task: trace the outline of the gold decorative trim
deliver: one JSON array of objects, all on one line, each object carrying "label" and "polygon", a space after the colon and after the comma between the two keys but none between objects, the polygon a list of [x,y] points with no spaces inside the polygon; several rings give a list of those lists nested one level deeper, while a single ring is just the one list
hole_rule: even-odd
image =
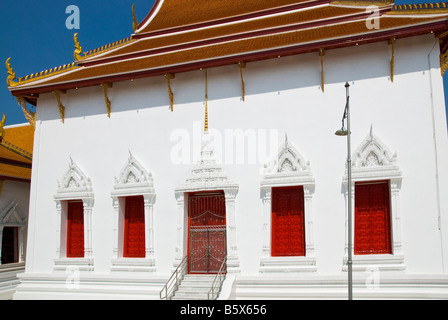
[{"label": "gold decorative trim", "polygon": [[75,49],[74,53],[74,57],[75,61],[78,61],[82,59],[81,55],[82,51],[82,48],[78,40],[78,33],[75,33],[74,36]]},{"label": "gold decorative trim", "polygon": [[437,35],[437,39],[438,38],[441,40],[446,37],[448,36],[448,31],[444,31],[446,32],[443,32]]},{"label": "gold decorative trim", "polygon": [[243,77],[243,68],[246,68],[246,63],[241,61],[239,62],[240,72],[241,83],[242,93],[242,100],[245,101],[245,85]]},{"label": "gold decorative trim", "polygon": [[54,75],[59,74],[63,72],[79,68],[76,64],[76,62],[94,56],[104,52],[104,51],[117,48],[127,43],[132,40],[132,37],[129,37],[87,52],[84,52],[84,56],[81,56],[82,52],[82,47],[81,47],[77,37],[78,33],[74,34],[75,49],[74,54],[75,62],[63,65],[47,70],[39,72],[23,77],[18,78],[18,82],[14,82],[16,79],[16,75],[11,67],[10,58],[6,59],[6,65],[8,72],[7,82],[8,86],[13,87],[32,82],[38,80],[44,79]]},{"label": "gold decorative trim", "polygon": [[61,93],[64,94],[67,92],[65,91],[56,90],[52,93],[56,96],[59,112],[63,123],[65,123],[65,106],[62,104],[60,96]]},{"label": "gold decorative trim", "polygon": [[103,89],[104,97],[107,110],[108,115],[109,119],[111,115],[111,102],[108,97],[107,90],[108,88],[112,88],[113,84],[111,83],[102,83],[101,86]]},{"label": "gold decorative trim", "polygon": [[31,125],[35,128],[36,122],[36,113],[31,111],[27,107],[25,98],[22,96],[18,96],[17,99],[19,106],[21,106],[23,113],[25,117]]},{"label": "gold decorative trim", "polygon": [[437,14],[448,13],[448,5],[444,1],[440,3],[430,3],[410,4],[406,4],[394,5],[392,10],[386,13],[386,15],[391,15],[414,14]]},{"label": "gold decorative trim", "polygon": [[3,141],[2,144],[2,146],[11,151],[29,160],[32,160],[32,154],[22,149],[7,141]]},{"label": "gold decorative trim", "polygon": [[137,31],[138,27],[138,22],[135,11],[135,4],[132,5],[133,22],[133,32],[135,33]]},{"label": "gold decorative trim", "polygon": [[171,111],[174,111],[174,95],[172,91],[170,81],[171,79],[175,79],[175,74],[169,73],[168,72],[165,76],[167,83],[168,89],[168,93],[170,101]]},{"label": "gold decorative trim", "polygon": [[447,9],[447,5],[444,1],[440,3],[428,3],[412,4],[408,4],[394,5],[393,9],[396,10],[423,10],[430,9],[428,10],[435,9]]},{"label": "gold decorative trim", "polygon": [[319,54],[321,58],[321,87],[323,93],[325,89],[324,76],[324,56],[325,54],[324,49],[321,48],[319,51]]},{"label": "gold decorative trim", "polygon": [[[79,67],[75,65],[75,62],[72,63],[57,67],[37,73],[18,78],[18,82],[11,82],[7,84],[11,86],[12,87],[14,87],[19,85],[26,84],[33,81],[43,79],[63,72],[77,68]],[[14,79],[11,78],[13,81],[15,78]]]},{"label": "gold decorative trim", "polygon": [[124,45],[128,43],[129,41],[133,40],[132,37],[128,37],[118,41],[105,45],[89,51],[83,52],[84,56],[80,57],[80,60],[84,60],[84,59],[92,57],[102,53],[110,49],[114,49]]},{"label": "gold decorative trim", "polygon": [[3,112],[3,117],[1,122],[0,123],[0,143],[2,142],[5,134],[4,125],[5,127],[6,117],[6,116]]},{"label": "gold decorative trim", "polygon": [[8,86],[13,86],[17,85],[17,84],[13,82],[16,78],[16,75],[11,66],[10,59],[12,58],[8,58],[6,61],[6,66],[8,75],[6,81]]},{"label": "gold decorative trim", "polygon": [[389,39],[389,45],[391,45],[392,49],[391,59],[390,64],[391,82],[394,82],[394,70],[395,52],[395,37],[391,37],[393,38]]},{"label": "gold decorative trim", "polygon": [[440,54],[440,61],[441,75],[443,76],[445,72],[448,68],[448,51],[447,51],[444,53]]}]

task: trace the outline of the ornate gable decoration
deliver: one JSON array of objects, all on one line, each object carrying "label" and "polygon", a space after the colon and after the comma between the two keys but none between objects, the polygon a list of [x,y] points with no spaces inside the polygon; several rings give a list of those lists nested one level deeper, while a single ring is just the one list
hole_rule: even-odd
[{"label": "ornate gable decoration", "polygon": [[62,179],[62,181],[58,181],[58,186],[57,195],[54,197],[58,200],[62,200],[62,198],[70,199],[81,198],[93,198],[92,185],[91,181],[73,160],[74,159],[70,158],[69,168]]},{"label": "ornate gable decoration", "polygon": [[392,154],[385,144],[373,133],[373,129],[371,126],[370,133],[365,138],[361,144],[356,150],[352,156],[352,170],[353,178],[389,178],[402,176],[397,164],[397,153]]},{"label": "ornate gable decoration", "polygon": [[3,226],[25,226],[26,222],[26,219],[23,219],[20,214],[18,208],[18,203],[14,201],[13,201],[3,209],[0,213],[0,225]]},{"label": "ornate gable decoration", "polygon": [[238,184],[230,180],[223,170],[222,166],[217,163],[214,157],[213,143],[210,138],[208,131],[204,131],[202,139],[201,152],[201,157],[192,170],[189,177],[185,181],[185,182],[176,188],[176,192],[190,192],[195,191],[216,190],[220,189],[227,190],[238,190]]},{"label": "ornate gable decoration", "polygon": [[279,149],[277,154],[271,162],[265,165],[263,179],[261,185],[264,186],[287,185],[302,184],[314,184],[309,161],[307,162],[292,144],[288,140],[288,138],[285,134],[285,141]]},{"label": "ornate gable decoration", "polygon": [[122,169],[119,175],[115,179],[114,191],[112,192],[112,196],[123,196],[135,194],[136,195],[150,194],[154,194],[154,190],[153,179],[152,174],[147,172],[147,171],[135,158],[130,151],[128,159],[126,163]]}]

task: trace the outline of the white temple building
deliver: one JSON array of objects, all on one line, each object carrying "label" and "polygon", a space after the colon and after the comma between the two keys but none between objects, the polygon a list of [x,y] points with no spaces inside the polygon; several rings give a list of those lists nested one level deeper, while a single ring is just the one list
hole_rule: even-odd
[{"label": "white temple building", "polygon": [[[90,51],[82,51],[83,33],[75,34],[75,62],[21,78],[13,72],[14,58],[8,59],[8,85],[35,130],[25,267],[13,299],[216,299],[347,299],[349,226],[353,232],[353,299],[448,299],[448,182],[448,138],[442,76],[448,64],[448,9],[445,3],[418,5],[396,5],[388,1],[279,0],[228,1],[157,0],[151,11],[128,38]],[[348,191],[347,140],[334,134],[340,127],[346,101],[346,83],[350,85],[352,188]],[[194,296],[187,284],[200,279],[205,289]],[[348,201],[353,204],[353,225],[348,224]],[[225,280],[212,289],[212,281],[216,278]],[[36,113],[29,112],[28,104],[36,105]]]}]

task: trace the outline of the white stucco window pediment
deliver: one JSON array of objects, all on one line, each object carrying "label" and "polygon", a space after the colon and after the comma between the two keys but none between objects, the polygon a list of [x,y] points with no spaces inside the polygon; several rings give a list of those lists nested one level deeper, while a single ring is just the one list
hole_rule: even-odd
[{"label": "white stucco window pediment", "polygon": [[[94,196],[91,179],[87,176],[75,162],[70,158],[69,167],[63,177],[58,183],[57,191],[54,197],[56,204],[57,211],[56,250],[56,256],[54,262],[54,267],[55,271],[66,271],[68,267],[75,267],[82,271],[93,271],[92,227],[92,210],[94,203]],[[68,201],[81,200],[83,204],[84,222],[84,258],[67,258],[65,253],[66,249],[66,242],[67,236],[66,232],[67,216],[67,211]]]},{"label": "white stucco window pediment", "polygon": [[[355,182],[389,181],[390,197],[390,215],[392,239],[392,254],[353,255],[353,271],[363,271],[375,269],[383,271],[403,271],[406,269],[402,247],[401,226],[400,201],[399,197],[402,183],[402,174],[397,163],[397,154],[391,152],[389,148],[375,135],[371,126],[369,134],[364,139],[352,155],[352,181],[351,200],[354,205],[355,194]],[[346,230],[346,235],[345,252],[343,262],[343,271],[347,271],[348,247],[348,218],[347,214],[348,210],[348,183],[347,166],[343,180],[343,191],[345,196],[346,210],[345,220]],[[354,221],[351,227],[354,231]],[[353,205],[353,216],[355,206]]]},{"label": "white stucco window pediment", "polygon": [[[315,181],[311,169],[310,163],[304,159],[300,153],[289,140],[285,135],[285,141],[280,147],[277,153],[271,161],[265,165],[260,187],[263,204],[263,243],[262,256],[260,262],[260,273],[266,273],[271,272],[275,273],[290,272],[317,272],[313,230],[312,198],[315,190]],[[291,187],[294,186],[302,186],[304,193],[305,232],[306,252],[305,256],[281,257],[272,257],[271,252],[272,205],[272,188],[279,187]]]},{"label": "white stucco window pediment", "polygon": [[[154,206],[156,198],[152,174],[146,170],[140,162],[130,152],[127,161],[116,178],[111,195],[113,202],[114,221],[113,240],[113,254],[111,271],[119,271],[132,272],[136,271],[147,272],[155,272],[154,241],[153,216]],[[124,226],[125,204],[125,197],[143,196],[144,200],[145,234],[145,258],[127,258],[123,257],[123,242]]]}]

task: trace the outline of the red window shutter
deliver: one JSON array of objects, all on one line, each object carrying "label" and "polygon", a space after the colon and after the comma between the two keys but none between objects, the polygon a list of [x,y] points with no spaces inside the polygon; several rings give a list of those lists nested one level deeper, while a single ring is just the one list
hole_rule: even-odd
[{"label": "red window shutter", "polygon": [[68,202],[67,225],[67,258],[84,258],[84,225],[83,202],[79,201],[74,202]]},{"label": "red window shutter", "polygon": [[364,183],[357,183],[355,186],[355,232],[354,253],[359,255],[366,254],[392,254],[391,237],[390,214],[389,185],[387,181],[386,182]]},{"label": "red window shutter", "polygon": [[131,258],[145,258],[145,229],[144,206],[144,199],[142,195],[137,197],[127,197],[125,203],[125,212],[124,235],[124,243],[123,256]]},{"label": "red window shutter", "polygon": [[303,187],[282,187],[282,188],[272,188],[272,205],[271,256],[305,256],[305,235],[304,212],[304,198]]}]

